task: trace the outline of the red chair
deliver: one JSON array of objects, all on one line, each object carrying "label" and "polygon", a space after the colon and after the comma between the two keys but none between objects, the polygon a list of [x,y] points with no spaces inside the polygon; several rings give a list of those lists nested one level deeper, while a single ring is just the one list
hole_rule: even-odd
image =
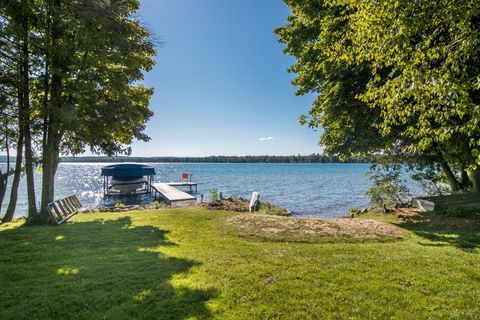
[{"label": "red chair", "polygon": [[190,177],[189,173],[182,173],[182,177],[181,175],[182,181],[188,181],[189,179],[189,175]]}]

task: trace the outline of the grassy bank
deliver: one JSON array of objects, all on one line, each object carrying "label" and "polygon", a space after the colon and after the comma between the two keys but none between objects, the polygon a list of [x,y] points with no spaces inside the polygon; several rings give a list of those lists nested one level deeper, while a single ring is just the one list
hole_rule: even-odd
[{"label": "grassy bank", "polygon": [[289,242],[287,235],[280,241],[259,237],[258,232],[243,233],[241,228],[231,229],[232,213],[196,209],[84,214],[75,217],[74,222],[57,227],[43,226],[23,227],[16,223],[0,226],[0,319],[216,319],[477,319],[480,311],[480,233],[477,220],[461,225],[447,221],[433,223],[430,216],[399,219],[394,217],[380,217],[400,230],[403,238],[387,241],[380,240],[354,241],[340,238],[329,243]]}]

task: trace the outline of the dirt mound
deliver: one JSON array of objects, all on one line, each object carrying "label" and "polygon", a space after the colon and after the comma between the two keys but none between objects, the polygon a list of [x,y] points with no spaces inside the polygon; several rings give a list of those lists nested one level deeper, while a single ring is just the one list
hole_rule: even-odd
[{"label": "dirt mound", "polygon": [[[240,212],[249,212],[249,200],[242,198],[231,197],[227,198],[222,198],[218,201],[205,203],[200,204],[201,207],[212,210],[222,210]],[[258,213],[262,214],[282,216],[288,216],[289,212],[282,208],[270,203],[261,201],[258,208]]]},{"label": "dirt mound", "polygon": [[200,204],[200,206],[211,210],[223,210],[241,212],[248,212],[249,210],[249,201],[245,199],[241,198],[226,198],[219,201],[213,202],[204,203]]},{"label": "dirt mound", "polygon": [[342,239],[346,240],[351,239],[359,240],[363,239],[368,240],[376,240],[398,239],[403,237],[402,232],[392,225],[374,220],[362,219],[348,219],[344,218],[338,219],[304,219],[283,217],[259,214],[240,214],[227,219],[227,226],[232,227],[237,234],[262,238],[267,240],[301,242],[326,242],[334,240]]}]

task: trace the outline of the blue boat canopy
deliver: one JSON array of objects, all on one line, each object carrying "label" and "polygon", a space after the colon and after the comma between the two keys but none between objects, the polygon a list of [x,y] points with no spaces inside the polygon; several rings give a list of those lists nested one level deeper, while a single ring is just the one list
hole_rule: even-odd
[{"label": "blue boat canopy", "polygon": [[106,166],[101,169],[101,175],[104,176],[152,176],[156,174],[154,168],[150,166],[142,164],[128,163],[124,163],[122,164],[118,164],[110,165]]}]

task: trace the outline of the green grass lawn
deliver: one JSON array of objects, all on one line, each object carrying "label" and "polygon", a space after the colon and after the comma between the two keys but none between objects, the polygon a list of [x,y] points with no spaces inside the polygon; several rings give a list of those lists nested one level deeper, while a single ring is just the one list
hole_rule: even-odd
[{"label": "green grass lawn", "polygon": [[379,218],[394,224],[403,231],[403,239],[387,241],[336,241],[315,243],[272,241],[235,232],[225,225],[232,213],[194,209],[109,213],[80,214],[70,223],[56,227],[48,226],[22,226],[19,222],[0,226],[0,319],[336,319],[480,319],[480,232],[477,221],[462,226],[446,223],[432,224],[428,218],[402,221],[392,216]]}]

